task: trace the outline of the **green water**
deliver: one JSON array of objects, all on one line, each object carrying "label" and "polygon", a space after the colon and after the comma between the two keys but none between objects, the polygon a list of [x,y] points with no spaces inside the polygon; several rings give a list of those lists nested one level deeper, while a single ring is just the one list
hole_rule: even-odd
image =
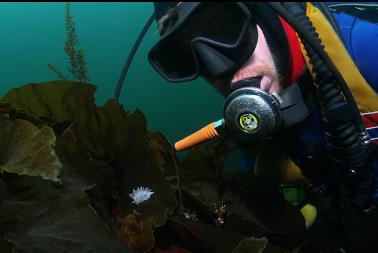
[{"label": "green water", "polygon": [[[68,57],[64,51],[64,44],[66,39],[65,20],[65,2],[59,3],[0,3],[1,46],[0,51],[1,60],[0,77],[0,95],[2,96],[10,89],[21,86],[27,83],[38,83],[57,79],[57,75],[47,68],[47,64],[54,64],[68,76]],[[196,130],[204,125],[221,117],[224,99],[211,87],[203,79],[183,84],[171,84],[158,75],[148,63],[147,54],[159,37],[154,23],[146,35],[137,53],[126,77],[120,100],[126,110],[141,109],[147,117],[149,130],[160,131],[172,142]],[[71,9],[80,43],[80,48],[84,50],[91,83],[97,86],[96,101],[98,105],[102,105],[108,99],[112,97],[123,65],[136,39],[147,20],[153,11],[153,4],[149,2],[139,3],[82,3],[72,2]]]}]

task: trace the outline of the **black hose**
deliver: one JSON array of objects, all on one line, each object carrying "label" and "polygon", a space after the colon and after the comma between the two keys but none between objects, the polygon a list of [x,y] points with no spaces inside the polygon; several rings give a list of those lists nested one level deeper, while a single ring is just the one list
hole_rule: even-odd
[{"label": "black hose", "polygon": [[135,55],[137,50],[145,35],[155,18],[155,12],[153,12],[143,28],[140,34],[135,42],[133,47],[124,65],[118,82],[116,88],[114,95],[114,99],[118,101],[119,101],[119,98],[124,81],[126,75],[130,65]]},{"label": "black hose", "polygon": [[[327,137],[328,147],[333,164],[334,174],[336,181],[342,180],[341,182],[351,193],[348,204],[360,211],[372,210],[372,197],[374,182],[374,177],[372,165],[369,157],[372,145],[367,146],[363,145],[360,133],[353,118],[341,117],[335,113],[330,113],[331,108],[337,108],[336,112],[340,114],[340,109],[348,107],[348,104],[340,93],[338,82],[339,80],[324,66],[324,62],[312,47],[308,41],[304,41],[302,36],[300,35],[304,46],[313,68],[315,75],[315,81],[318,85],[317,89],[318,97],[321,107],[324,130]],[[337,243],[338,248],[341,249],[348,247],[348,241],[343,226],[342,208],[340,194],[341,192],[338,186],[335,192],[332,192],[334,211],[336,215],[336,220],[331,222],[330,224],[334,232],[334,239]],[[303,29],[313,36],[315,43],[323,47],[316,31],[306,14],[305,10],[300,3],[287,2],[284,5],[295,18],[297,18]]]},{"label": "black hose", "polygon": [[280,3],[276,2],[267,2],[268,6],[270,7],[291,25],[296,31],[301,38],[308,43],[315,52],[321,59],[321,60],[332,73],[336,79],[343,93],[349,104],[358,127],[358,131],[362,132],[366,131],[362,120],[356,103],[345,81],[329,57],[324,51],[322,46],[314,39],[312,34],[302,27],[299,23],[287,10],[282,7]]},{"label": "black hose", "polygon": [[[361,133],[353,118],[343,117],[339,117],[348,111],[348,105],[338,88],[338,81],[324,65],[322,60],[309,43],[302,40],[306,51],[315,72],[315,80],[318,85],[318,96],[321,107],[325,132],[327,138],[329,151],[337,173],[341,178],[343,185],[353,194],[351,200],[353,205],[361,210],[369,209],[371,205],[373,186],[374,181],[373,164],[371,160],[371,151],[372,144],[366,145],[362,142]],[[297,20],[309,34],[313,36],[314,41],[318,46],[323,47],[316,31],[306,14],[305,10],[300,3],[288,2],[284,5]]]},{"label": "black hose", "polygon": [[319,7],[319,8],[330,23],[336,33],[343,42],[344,40],[343,36],[336,21],[334,17],[330,11],[328,7],[325,3],[321,2],[317,2],[317,4]]},{"label": "black hose", "polygon": [[[352,122],[346,118],[340,119],[338,115],[334,115],[329,111],[335,108],[335,111],[349,107],[338,89],[337,81],[324,65],[320,58],[308,43],[303,41],[307,53],[314,68],[316,83],[318,83],[318,89],[320,102],[323,104],[322,109],[324,119],[327,138],[330,146],[330,152],[333,152],[332,156],[338,162],[347,164],[352,167],[359,166],[365,162],[367,153],[360,139],[358,132],[358,130]],[[319,38],[311,22],[306,15],[305,10],[299,5],[295,3],[287,3],[286,5],[290,12],[294,15],[307,31],[309,31],[318,44],[322,46]]]}]

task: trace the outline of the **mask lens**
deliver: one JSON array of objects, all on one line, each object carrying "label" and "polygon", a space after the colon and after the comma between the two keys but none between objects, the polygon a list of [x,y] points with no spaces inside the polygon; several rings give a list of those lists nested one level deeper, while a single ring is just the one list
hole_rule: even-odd
[{"label": "mask lens", "polygon": [[183,47],[180,42],[180,38],[176,37],[168,41],[165,41],[160,45],[152,51],[150,56],[154,63],[156,68],[161,72],[171,79],[178,79],[192,76],[196,68],[196,64],[191,51],[190,47]]},{"label": "mask lens", "polygon": [[247,18],[246,14],[237,4],[231,3],[205,3],[199,7],[197,11],[190,16],[184,24],[181,34],[181,38],[185,41],[187,46],[195,38],[201,37],[227,45],[232,45],[237,42],[243,29],[243,26]]},{"label": "mask lens", "polygon": [[162,75],[172,81],[182,81],[182,79],[193,80],[199,75],[199,65],[194,55],[191,44],[194,39],[202,38],[208,41],[213,42],[219,46],[216,47],[233,47],[240,39],[247,23],[250,21],[249,13],[244,10],[237,3],[203,3],[196,8],[177,29],[159,42],[151,51],[149,57],[152,64]]}]

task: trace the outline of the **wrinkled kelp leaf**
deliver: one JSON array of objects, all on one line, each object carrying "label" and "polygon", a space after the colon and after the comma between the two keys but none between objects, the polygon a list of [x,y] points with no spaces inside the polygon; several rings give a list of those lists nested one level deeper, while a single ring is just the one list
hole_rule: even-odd
[{"label": "wrinkled kelp leaf", "polygon": [[98,216],[88,208],[88,202],[81,197],[81,191],[86,185],[85,181],[72,170],[72,168],[64,167],[62,179],[63,185],[57,185],[41,179],[37,177],[33,177],[10,175],[6,176],[9,193],[8,200],[3,203],[0,212],[0,221],[2,229],[3,237],[24,252],[36,252],[40,253],[61,252],[75,252],[79,253],[86,252],[133,252],[119,242],[106,227]]},{"label": "wrinkled kelp leaf", "polygon": [[154,247],[155,242],[154,233],[154,226],[153,221],[151,217],[141,218],[141,214],[135,211],[128,215],[124,220],[121,228],[117,236],[119,240],[126,242],[129,247],[134,249],[139,252],[146,252],[150,250]]},{"label": "wrinkled kelp leaf", "polygon": [[[154,226],[160,226],[166,222],[168,214],[173,212],[177,204],[173,193],[164,177],[164,170],[173,166],[171,149],[165,150],[169,143],[160,133],[151,133],[146,130],[146,117],[138,110],[131,112],[126,112],[120,104],[113,100],[109,100],[103,107],[96,107],[93,96],[95,89],[93,85],[61,81],[55,81],[42,84],[30,84],[11,91],[3,98],[2,103],[12,103],[12,107],[6,106],[2,107],[2,112],[9,114],[10,118],[15,119],[21,116],[51,126],[58,135],[57,147],[62,163],[72,168],[75,173],[69,176],[81,177],[83,184],[80,192],[90,204],[96,215],[100,216],[102,220],[113,232],[115,237],[119,228],[122,226],[124,217],[136,210],[146,219],[151,219]],[[131,204],[132,200],[129,196],[132,190],[140,186],[150,187],[154,193],[150,200],[138,206]]]},{"label": "wrinkled kelp leaf", "polygon": [[3,253],[17,253],[19,252],[15,246],[14,245],[10,243],[5,240],[0,239],[0,252]]},{"label": "wrinkled kelp leaf", "polygon": [[0,178],[0,204],[7,199],[7,187],[5,182]]},{"label": "wrinkled kelp leaf", "polygon": [[55,135],[51,128],[46,126],[39,129],[29,122],[24,120],[17,120],[13,121],[9,120],[0,120],[0,171],[15,173],[22,175],[37,176],[54,181],[59,181],[58,177],[62,165],[57,157],[53,148],[56,140]]},{"label": "wrinkled kelp leaf", "polygon": [[235,248],[232,252],[233,253],[248,253],[252,252],[257,253],[262,253],[264,249],[265,249],[268,242],[267,238],[264,237],[260,238],[251,237],[249,238],[244,238]]},{"label": "wrinkled kelp leaf", "polygon": [[87,115],[90,111],[94,111],[95,105],[93,96],[96,89],[95,85],[83,84],[67,81],[52,81],[47,83],[29,84],[25,85],[19,88],[12,89],[2,98],[1,102],[5,103],[10,103],[12,108],[13,114],[20,111],[44,120],[46,119],[50,119],[55,122],[61,122],[71,120],[77,116],[83,116],[82,120],[85,120]]},{"label": "wrinkled kelp leaf", "polygon": [[154,150],[154,154],[155,158],[154,159],[163,173],[165,174],[163,175],[168,175],[171,173],[175,174],[175,164],[174,159],[177,160],[172,149],[172,145],[169,142],[161,132],[148,132],[148,138],[150,141],[150,147]]},{"label": "wrinkled kelp leaf", "polygon": [[[243,234],[233,231],[228,230],[221,227],[203,223],[191,221],[186,219],[182,216],[173,216],[169,218],[171,229],[173,229],[172,225],[174,225],[174,230],[170,230],[173,237],[178,239],[175,243],[182,243],[179,246],[186,248],[192,252],[196,252],[200,253],[204,252],[225,253],[233,252],[231,251],[239,242],[239,241],[245,237]],[[166,239],[168,236],[162,238]]]},{"label": "wrinkled kelp leaf", "polygon": [[[295,248],[301,243],[302,235],[305,231],[304,221],[298,209],[293,207],[281,198],[271,195],[265,196],[260,196],[259,191],[256,191],[255,195],[248,195],[239,191],[231,185],[222,191],[219,191],[217,186],[208,183],[200,182],[192,183],[188,186],[184,186],[184,203],[188,203],[188,198],[191,207],[195,209],[198,216],[202,222],[213,224],[217,224],[216,220],[218,216],[214,211],[214,204],[224,203],[226,210],[224,217],[224,223],[222,228],[244,234],[246,236],[255,236],[259,237],[266,236],[271,243],[290,248]],[[254,181],[250,180],[253,185],[261,184],[259,190],[266,193],[271,189],[267,188],[263,188],[264,183],[259,180]]]},{"label": "wrinkled kelp leaf", "polygon": [[[317,233],[305,232],[304,220],[298,209],[285,202],[277,178],[271,178],[280,164],[267,155],[264,160],[257,160],[258,177],[252,173],[238,173],[230,177],[222,172],[225,159],[234,146],[221,138],[192,149],[182,163],[176,166],[175,157],[170,144],[160,132],[152,133],[147,130],[146,119],[141,111],[126,112],[121,105],[111,99],[100,107],[96,106],[93,96],[96,88],[92,85],[61,81],[39,84],[32,84],[10,91],[0,103],[0,122],[7,120],[27,120],[42,130],[47,125],[54,130],[57,139],[55,149],[63,166],[60,184],[54,183],[38,178],[5,173],[0,180],[0,190],[4,188],[4,194],[0,196],[0,226],[2,237],[0,245],[8,250],[17,249],[21,252],[131,252],[130,247],[137,251],[166,252],[231,252],[239,245],[244,245],[238,249],[253,252],[256,245],[247,245],[251,237],[259,238],[264,237],[268,240],[263,253],[292,251],[309,252],[313,249],[321,249],[319,241],[330,234],[322,233],[328,229],[316,222],[313,227]],[[185,208],[194,212],[194,217],[176,209],[176,199],[169,183],[177,190],[177,185],[166,180],[167,175],[174,178],[178,168],[183,184],[182,194]],[[129,194],[139,186],[149,187],[154,193],[151,198],[138,205],[133,204]],[[219,223],[219,213],[214,212],[214,204],[225,204],[226,212],[222,217],[224,223]],[[264,167],[270,167],[270,171],[260,171]],[[353,234],[353,227],[348,230]]]},{"label": "wrinkled kelp leaf", "polygon": [[286,202],[277,182],[277,178],[271,178],[267,176],[257,176],[252,172],[240,172],[230,178],[225,177],[222,173],[223,164],[227,156],[232,149],[232,146],[224,146],[225,142],[217,146],[217,142],[213,142],[198,146],[192,149],[182,163],[182,172],[184,184],[183,189],[184,205],[189,206],[194,209],[197,216],[202,223],[217,225],[217,216],[214,212],[212,206],[215,204],[224,203],[227,211],[224,217],[223,229],[244,234],[245,237],[252,236],[259,237],[266,236],[269,241],[269,249],[277,248],[279,253],[283,248],[294,249],[300,244],[302,236],[305,232],[304,220],[298,209]]},{"label": "wrinkled kelp leaf", "polygon": [[202,252],[206,252],[206,243],[198,232],[191,230],[184,224],[189,223],[190,225],[190,221],[184,220],[178,215],[174,215],[170,217],[165,225],[160,227],[155,230],[155,246],[152,251],[153,253],[162,252],[177,252],[172,249],[180,251],[181,250],[186,253],[191,252],[196,252],[200,253]]},{"label": "wrinkled kelp leaf", "polygon": [[180,174],[184,183],[190,184],[190,182],[197,181],[209,181],[218,184],[223,180],[222,174],[225,160],[227,156],[230,152],[236,148],[234,143],[228,138],[219,138],[217,139],[197,146],[189,150],[188,154],[184,158],[181,164]]}]

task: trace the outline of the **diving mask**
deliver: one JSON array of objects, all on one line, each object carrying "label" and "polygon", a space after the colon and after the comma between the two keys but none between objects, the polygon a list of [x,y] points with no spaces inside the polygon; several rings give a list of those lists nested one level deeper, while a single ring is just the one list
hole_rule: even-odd
[{"label": "diving mask", "polygon": [[208,3],[206,2],[198,3],[183,2],[177,6],[177,12],[165,26],[161,40],[149,51],[149,61],[154,68],[167,80],[171,82],[183,82],[193,80],[200,76],[214,78],[218,78],[230,74],[238,69],[252,54],[256,46],[257,40],[257,31],[255,23],[249,10],[243,3],[237,2]]}]

